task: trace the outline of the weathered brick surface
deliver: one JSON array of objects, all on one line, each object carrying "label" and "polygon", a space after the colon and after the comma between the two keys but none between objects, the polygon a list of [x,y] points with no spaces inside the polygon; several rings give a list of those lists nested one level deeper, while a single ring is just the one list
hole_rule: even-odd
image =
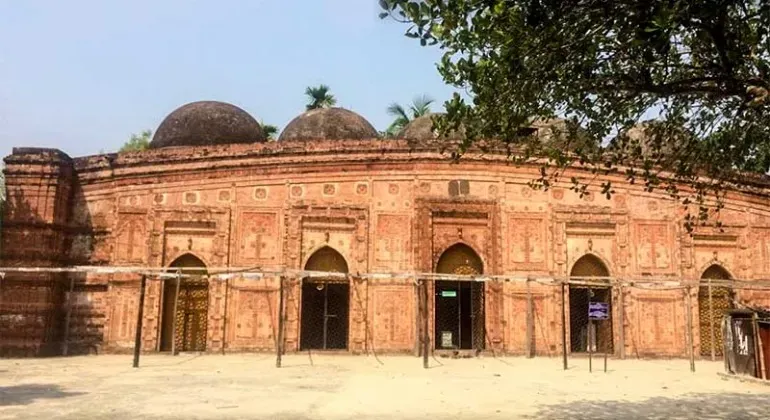
[{"label": "weathered brick surface", "polygon": [[[18,149],[5,160],[9,203],[2,227],[2,265],[61,266],[73,264],[162,267],[189,252],[210,267],[301,268],[315,250],[329,245],[344,257],[351,273],[432,271],[445,249],[460,242],[473,248],[482,260],[485,273],[518,276],[566,276],[580,257],[593,254],[618,278],[698,279],[709,265],[720,264],[737,279],[761,279],[770,276],[770,203],[765,192],[729,194],[723,215],[724,231],[700,231],[692,237],[683,230],[681,209],[661,192],[649,193],[614,178],[616,194],[609,200],[593,193],[582,199],[561,184],[547,191],[534,191],[525,184],[536,175],[537,166],[511,166],[503,154],[470,154],[454,165],[432,145],[394,140],[355,140],[165,148],[143,152],[71,158],[56,150]],[[69,279],[50,275],[8,275],[0,293],[0,354],[55,354],[61,344],[66,298],[74,305],[70,325],[70,352],[127,351],[133,346],[139,279],[136,275],[77,276],[73,296],[68,295]],[[210,283],[206,351],[273,351],[277,334],[278,278]],[[349,351],[415,352],[419,341],[417,289],[411,280],[353,280],[350,287]],[[613,327],[617,353],[622,329],[627,356],[680,356],[686,354],[683,290],[655,291],[631,287],[613,291]],[[485,285],[486,348],[520,355],[526,351],[526,289],[521,281]],[[561,352],[561,288],[533,283],[534,351],[545,356]],[[144,311],[143,350],[157,351],[162,317],[162,284],[150,281]],[[297,279],[286,279],[286,349],[299,349],[301,285]],[[738,298],[762,304],[770,303],[768,292],[739,291]],[[698,329],[697,290],[693,288],[694,328]]]},{"label": "weathered brick surface", "polygon": [[[57,267],[67,264],[67,251],[69,243],[68,221],[73,190],[74,174],[72,160],[60,151],[49,149],[25,149],[15,149],[15,153],[5,159],[6,165],[5,171],[7,200],[3,217],[0,265],[17,266]],[[2,297],[0,305],[0,339],[4,342],[0,348],[0,355],[49,355],[58,353],[61,339],[64,278],[59,274],[8,273],[2,281]]]}]

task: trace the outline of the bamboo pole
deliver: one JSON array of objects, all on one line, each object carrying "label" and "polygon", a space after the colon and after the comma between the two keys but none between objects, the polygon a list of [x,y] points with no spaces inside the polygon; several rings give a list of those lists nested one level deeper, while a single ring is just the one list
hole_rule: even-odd
[{"label": "bamboo pole", "polygon": [[284,276],[279,276],[279,297],[278,320],[278,328],[276,348],[277,355],[276,356],[276,367],[280,368],[282,364],[282,357],[284,345],[284,335],[285,317],[284,294]]},{"label": "bamboo pole", "polygon": [[180,291],[181,277],[178,275],[176,280],[175,289],[173,310],[172,325],[172,331],[171,336],[172,340],[171,347],[171,354],[176,356],[178,350],[176,346],[177,322],[177,318],[179,298]]},{"label": "bamboo pole", "polygon": [[146,280],[146,276],[142,274],[140,285],[140,291],[138,308],[137,313],[136,332],[135,336],[134,351],[133,368],[139,368],[139,363],[141,348],[141,337],[143,321],[143,314],[145,295]]},{"label": "bamboo pole", "polygon": [[[150,275],[156,278],[177,278],[177,272],[197,271],[196,268],[143,267],[127,266],[72,266],[70,267],[0,267],[0,274],[7,272],[52,273],[83,273],[116,274],[121,273]],[[315,277],[349,279],[351,274],[289,269],[263,269],[259,267],[213,267],[208,269],[210,279],[224,280],[237,275],[244,278],[260,278],[283,275],[301,277]],[[409,279],[418,277],[430,280],[448,280],[481,282],[492,281],[527,282],[527,276],[481,275],[458,275],[438,273],[420,273],[411,271],[401,272],[376,272],[360,274],[361,277],[369,279]],[[613,277],[576,277],[552,276],[550,277],[536,277],[535,281],[556,284],[566,281],[570,284],[605,286],[607,280],[613,280]],[[729,286],[764,290],[770,287],[770,279],[754,280],[734,279],[730,280],[712,280],[712,286]],[[673,288],[681,287],[682,282],[663,277],[642,277],[625,280],[638,287],[644,285],[662,285]],[[182,278],[199,277],[194,274],[181,274]]]},{"label": "bamboo pole", "polygon": [[692,315],[691,292],[691,286],[687,286],[685,289],[686,305],[686,324],[687,322],[686,340],[688,349],[688,353],[690,361],[690,368],[691,372],[695,372],[694,350],[692,324]]},{"label": "bamboo pole", "polygon": [[531,289],[531,279],[528,278],[526,285],[526,295],[527,299],[526,314],[526,353],[528,358],[534,357],[534,344],[533,340],[534,336],[533,303]]},{"label": "bamboo pole", "polygon": [[625,359],[625,308],[623,287],[622,283],[618,283],[618,316],[619,326],[618,333],[619,351],[619,355],[621,359]]},{"label": "bamboo pole", "polygon": [[[714,361],[716,360],[716,337],[715,324],[713,303],[712,286],[712,280],[708,278],[708,298],[710,333],[710,344],[711,360]],[[703,316],[700,316],[700,320],[702,320]]]},{"label": "bamboo pole", "polygon": [[230,278],[226,278],[224,285],[225,290],[224,293],[224,311],[223,316],[222,339],[222,348],[221,350],[223,356],[226,352],[227,328],[227,322],[228,306],[229,286]]},{"label": "bamboo pole", "polygon": [[415,313],[415,317],[413,320],[416,333],[416,338],[414,341],[413,347],[414,357],[421,357],[422,345],[422,298],[421,283],[415,278],[412,283],[414,288],[413,292],[413,307],[417,309]]},{"label": "bamboo pole", "polygon": [[566,283],[561,283],[561,312],[562,344],[563,367],[564,371],[568,369],[567,348],[567,339],[566,318],[565,297],[565,293]]},{"label": "bamboo pole", "polygon": [[757,332],[758,336],[757,339],[759,347],[760,366],[762,367],[762,378],[766,380],[770,380],[770,366],[765,365],[765,355],[764,357],[765,352],[764,345],[759,328],[758,321],[757,323]]},{"label": "bamboo pole", "polygon": [[763,346],[761,338],[759,334],[758,321],[758,316],[756,312],[752,316],[752,325],[754,337],[754,341],[755,353],[756,357],[755,364],[757,371],[756,377],[760,379],[766,379],[765,374],[764,357]]},{"label": "bamboo pole", "polygon": [[425,369],[429,368],[430,335],[429,326],[429,309],[428,305],[429,301],[428,294],[428,287],[427,280],[423,279],[421,281],[423,315],[423,366]]},{"label": "bamboo pole", "polygon": [[72,309],[72,302],[74,290],[74,277],[70,277],[69,293],[67,297],[66,308],[64,331],[62,346],[62,355],[67,357],[69,348],[69,342],[70,328]]},{"label": "bamboo pole", "polygon": [[[162,270],[146,269],[135,267],[78,267],[65,268],[27,267],[0,267],[0,277],[8,272],[33,273],[65,273],[134,274],[150,276],[157,279],[180,278],[184,279],[201,277],[195,274],[179,274],[169,273],[167,269]],[[288,276],[348,280],[352,278],[349,274],[330,272],[291,270],[262,270],[258,268],[254,268],[247,271],[232,270],[226,273],[213,273],[206,276],[211,280],[224,281],[237,275],[245,280],[261,279],[283,275]],[[365,273],[360,275],[361,279],[381,280],[402,279],[406,280],[418,277],[430,280],[442,280],[472,282],[504,281],[513,282],[526,282],[526,278],[498,276],[474,276],[427,273],[403,272],[399,273]],[[628,278],[623,280],[623,284],[628,284],[640,289],[655,291],[680,290],[688,281],[673,281],[669,279],[655,278]],[[745,290],[770,291],[770,280],[755,280],[749,281],[737,280],[720,280],[712,281],[712,286],[716,287],[727,286]],[[593,281],[585,281],[574,278],[550,277],[537,277],[532,280],[542,284],[555,285],[564,284],[600,287],[606,287],[606,280],[599,281],[599,277],[591,278]],[[189,269],[181,268],[177,270],[183,273]]]}]

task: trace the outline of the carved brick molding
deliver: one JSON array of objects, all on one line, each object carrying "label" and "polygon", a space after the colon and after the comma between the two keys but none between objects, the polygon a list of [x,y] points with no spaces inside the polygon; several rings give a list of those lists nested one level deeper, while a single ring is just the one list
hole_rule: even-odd
[{"label": "carved brick molding", "polygon": [[413,244],[417,262],[416,267],[419,271],[432,272],[441,255],[447,248],[456,243],[464,243],[474,249],[479,255],[484,263],[485,274],[497,274],[501,271],[500,228],[499,208],[494,200],[465,200],[459,201],[439,199],[418,199],[416,203],[413,231]]},{"label": "carved brick molding", "polygon": [[623,275],[628,269],[630,255],[629,242],[629,217],[626,209],[615,209],[598,206],[576,206],[556,205],[553,209],[554,236],[554,260],[556,264],[554,271],[559,275],[566,276],[574,263],[584,255],[591,254],[600,258],[607,266],[611,275]]},{"label": "carved brick molding", "polygon": [[[485,274],[499,274],[501,270],[502,252],[500,248],[501,236],[500,210],[497,201],[485,200],[417,199],[415,207],[416,214],[413,227],[413,242],[417,271],[432,272],[444,251],[451,246],[460,243],[467,245],[473,249],[483,261]],[[503,326],[503,285],[499,283],[486,283],[484,287],[485,299],[484,303],[485,347],[502,351],[504,345]],[[431,341],[434,336],[434,319],[430,315],[429,326]],[[433,314],[434,306],[433,299],[428,299],[428,312]],[[434,283],[430,282],[428,289],[429,296],[434,296]]]},{"label": "carved brick molding", "polygon": [[[298,204],[288,208],[285,213],[283,250],[287,267],[303,268],[309,257],[316,251],[327,246],[339,252],[345,259],[350,273],[367,272],[368,266],[369,211],[365,206],[315,206],[308,204]],[[370,340],[367,329],[368,316],[365,303],[368,295],[368,282],[355,278],[350,284],[348,349],[355,353],[365,351]],[[301,321],[301,289],[299,281],[290,281],[286,293],[287,320],[286,325],[286,349],[299,349],[299,328]]]}]

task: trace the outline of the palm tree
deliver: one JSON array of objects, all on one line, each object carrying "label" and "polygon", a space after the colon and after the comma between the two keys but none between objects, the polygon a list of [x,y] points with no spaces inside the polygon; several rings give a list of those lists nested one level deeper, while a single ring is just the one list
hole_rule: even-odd
[{"label": "palm tree", "polygon": [[322,108],[327,108],[335,105],[337,101],[333,95],[329,93],[330,89],[327,85],[321,84],[316,87],[307,87],[305,93],[308,98],[308,102],[306,106],[307,110]]},{"label": "palm tree", "polygon": [[266,139],[269,141],[274,141],[277,137],[278,131],[278,127],[274,125],[261,123],[261,127]]},{"label": "palm tree", "polygon": [[430,105],[435,101],[427,95],[423,95],[413,99],[408,111],[401,105],[397,103],[392,103],[387,109],[388,114],[396,118],[395,119],[385,132],[392,136],[396,134],[406,126],[412,120],[430,113]]}]

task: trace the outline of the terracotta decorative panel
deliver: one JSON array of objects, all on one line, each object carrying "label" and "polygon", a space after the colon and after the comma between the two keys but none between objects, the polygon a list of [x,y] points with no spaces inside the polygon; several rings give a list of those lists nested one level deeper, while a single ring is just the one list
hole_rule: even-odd
[{"label": "terracotta decorative panel", "polygon": [[695,270],[693,274],[696,278],[700,278],[706,268],[712,264],[717,263],[728,269],[731,273],[738,274],[741,269],[741,261],[739,250],[741,246],[739,242],[740,233],[737,229],[725,228],[720,231],[719,229],[696,229],[691,238],[692,246],[688,247],[690,252],[688,256],[692,258]]},{"label": "terracotta decorative panel", "polygon": [[401,286],[371,286],[372,291],[370,295],[373,314],[372,318],[373,324],[377,326],[373,331],[374,349],[406,350],[411,349],[415,335],[414,331],[415,321],[414,305],[410,303],[414,302],[413,287],[409,284]]},{"label": "terracotta decorative panel", "polygon": [[611,275],[618,272],[618,265],[616,259],[618,248],[617,225],[613,223],[596,223],[568,222],[566,228],[567,258],[567,263],[564,274],[570,274],[578,260],[586,255],[593,255],[599,258],[606,267]]},{"label": "terracotta decorative panel", "polygon": [[515,354],[523,354],[526,350],[526,318],[527,302],[526,293],[523,288],[519,288],[506,293],[504,303],[504,317],[507,330],[505,335],[506,339],[505,348],[507,352]]},{"label": "terracotta decorative panel", "polygon": [[682,292],[661,292],[656,295],[640,295],[636,297],[635,320],[635,331],[637,339],[637,350],[641,355],[654,354],[681,354],[684,350],[684,340],[685,332],[681,320],[685,317]]},{"label": "terracotta decorative panel", "polygon": [[377,225],[374,236],[375,244],[375,259],[377,267],[388,270],[404,270],[408,269],[410,246],[410,219],[408,215],[381,214],[377,216]]},{"label": "terracotta decorative panel", "polygon": [[129,347],[133,346],[135,336],[136,314],[138,307],[138,284],[134,285],[124,284],[110,286],[109,305],[109,319],[108,330],[109,334],[107,341],[112,345],[120,347]]},{"label": "terracotta decorative panel", "polygon": [[509,232],[509,261],[515,265],[514,269],[544,269],[546,265],[546,224],[543,218],[512,216],[509,220],[508,226]]},{"label": "terracotta decorative panel", "polygon": [[237,291],[235,298],[235,310],[238,315],[235,321],[234,331],[236,343],[248,347],[266,348],[274,345],[274,331],[277,331],[277,319],[275,315],[277,308],[277,293],[273,291],[241,289]]},{"label": "terracotta decorative panel", "polygon": [[238,263],[244,265],[257,265],[261,264],[270,265],[274,265],[279,263],[279,244],[280,238],[278,232],[278,218],[276,213],[249,211],[245,211],[240,214],[238,225],[239,225],[238,238]]},{"label": "terracotta decorative panel", "polygon": [[[550,289],[541,289],[533,285],[532,289],[533,317],[533,343],[535,354],[554,355],[560,342],[558,334],[560,330],[555,322],[558,313],[553,304],[553,296]],[[526,337],[527,333],[527,297],[526,290],[523,284],[507,285],[504,300],[504,315],[506,331],[505,352],[513,354],[524,354],[527,349]]]},{"label": "terracotta decorative panel", "polygon": [[753,268],[756,274],[766,274],[770,273],[770,228],[755,228],[754,231],[752,244],[753,264]]},{"label": "terracotta decorative panel", "polygon": [[737,267],[735,255],[735,249],[719,249],[700,247],[696,247],[694,251],[695,265],[696,270],[694,274],[698,279],[703,273],[703,271],[713,264],[718,264],[726,268],[731,272],[734,272]]},{"label": "terracotta decorative panel", "polygon": [[146,241],[146,214],[128,214],[124,213],[119,216],[119,220],[116,235],[116,261],[124,263],[141,263],[145,261]]},{"label": "terracotta decorative panel", "polygon": [[652,272],[671,271],[673,258],[671,250],[674,248],[672,233],[672,229],[668,224],[662,223],[639,223],[636,227],[637,249],[637,266],[639,270]]},{"label": "terracotta decorative panel", "polygon": [[484,225],[464,224],[463,221],[454,221],[446,223],[436,223],[434,220],[433,240],[434,258],[434,267],[445,250],[457,243],[464,243],[470,246],[482,259],[485,263],[484,271],[488,273],[488,259],[491,235],[488,226]]},{"label": "terracotta decorative panel", "polygon": [[190,207],[184,210],[156,208],[152,215],[153,229],[158,235],[150,235],[150,259],[149,264],[158,266],[167,265],[183,254],[190,253],[201,259],[210,267],[219,267],[224,266],[228,241],[229,209],[219,209],[196,207]]},{"label": "terracotta decorative panel", "polygon": [[184,204],[197,204],[200,200],[200,193],[196,191],[191,191],[193,192],[185,192],[183,195],[183,200]]},{"label": "terracotta decorative panel", "polygon": [[550,287],[538,292],[534,286],[533,289],[534,344],[535,354],[542,355],[554,356],[561,342],[560,329],[560,307],[556,301],[555,289]]},{"label": "terracotta decorative panel", "polygon": [[209,257],[213,254],[215,247],[214,243],[216,239],[213,234],[199,233],[190,233],[166,232],[166,258],[167,264],[172,262],[178,257],[187,253],[192,253],[211,265]]},{"label": "terracotta decorative panel", "polygon": [[[622,210],[614,210],[607,207],[596,205],[570,205],[554,204],[553,209],[553,218],[555,222],[553,234],[554,271],[560,275],[569,275],[572,268],[579,259],[587,254],[598,256],[606,266],[611,275],[621,275],[625,270],[627,259],[625,255],[627,251],[627,213]],[[602,205],[610,202],[602,199]]]}]

